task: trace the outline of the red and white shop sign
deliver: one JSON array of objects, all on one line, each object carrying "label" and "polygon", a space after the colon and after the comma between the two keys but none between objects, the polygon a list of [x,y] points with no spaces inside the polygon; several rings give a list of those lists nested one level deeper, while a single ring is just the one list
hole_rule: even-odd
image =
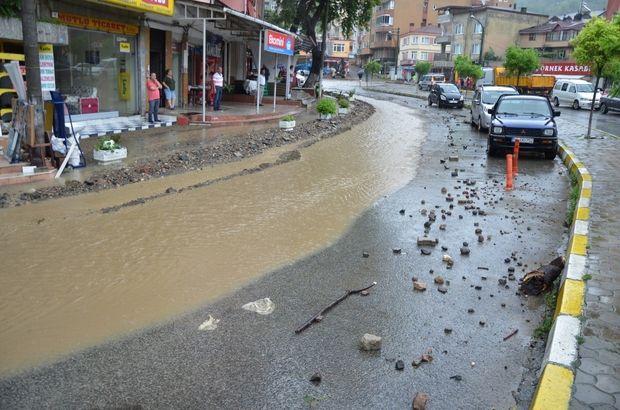
[{"label": "red and white shop sign", "polygon": [[558,62],[544,62],[539,72],[540,74],[551,75],[591,75],[591,70],[590,66],[584,65],[578,65],[574,63]]}]

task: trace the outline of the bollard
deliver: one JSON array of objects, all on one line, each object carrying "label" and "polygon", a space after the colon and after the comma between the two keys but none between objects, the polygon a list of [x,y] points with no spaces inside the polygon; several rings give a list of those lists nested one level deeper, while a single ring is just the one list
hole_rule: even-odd
[{"label": "bollard", "polygon": [[515,140],[513,154],[513,176],[517,177],[518,173],[518,161],[520,145],[520,140],[521,139],[517,138]]},{"label": "bollard", "polygon": [[513,176],[512,174],[513,158],[512,154],[507,154],[506,157],[506,169],[507,173],[506,178],[506,185],[505,189],[508,190],[512,190],[513,188]]}]

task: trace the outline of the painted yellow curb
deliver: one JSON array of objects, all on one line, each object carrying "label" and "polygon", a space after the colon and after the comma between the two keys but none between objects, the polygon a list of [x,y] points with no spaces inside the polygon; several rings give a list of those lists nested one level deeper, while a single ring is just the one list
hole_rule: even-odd
[{"label": "painted yellow curb", "polygon": [[590,212],[589,208],[585,207],[579,207],[577,210],[576,215],[576,219],[579,220],[585,221],[589,220]]},{"label": "painted yellow curb", "polygon": [[[587,256],[588,236],[578,234],[574,234],[571,239],[569,244],[568,253],[581,255],[583,256]],[[578,219],[583,219],[579,217],[579,211],[584,210],[588,211],[588,208],[579,208],[578,215]]]},{"label": "painted yellow curb", "polygon": [[577,317],[581,316],[584,297],[585,295],[585,281],[566,279],[560,289],[557,300],[555,315],[556,318],[560,313]]},{"label": "painted yellow curb", "polygon": [[572,371],[563,367],[552,364],[547,364],[544,370],[539,383],[530,410],[561,410],[568,409],[571,395],[571,391],[574,378]]},{"label": "painted yellow curb", "polygon": [[580,197],[583,198],[591,198],[592,194],[592,189],[590,188],[582,188],[580,193]]},{"label": "painted yellow curb", "polygon": [[592,181],[592,177],[591,174],[587,173],[581,173],[581,176],[582,180],[588,181]]}]

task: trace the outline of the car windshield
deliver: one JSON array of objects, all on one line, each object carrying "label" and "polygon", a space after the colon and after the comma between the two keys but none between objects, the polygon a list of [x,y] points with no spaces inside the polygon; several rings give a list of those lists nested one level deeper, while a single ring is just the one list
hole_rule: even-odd
[{"label": "car windshield", "polygon": [[484,91],[482,94],[482,103],[487,104],[495,104],[501,95],[518,95],[518,91],[497,91],[493,90],[495,91]]},{"label": "car windshield", "polygon": [[542,100],[520,99],[509,99],[500,101],[496,111],[498,115],[518,115],[541,116],[550,117],[551,115],[548,102]]},{"label": "car windshield", "polygon": [[593,92],[594,90],[593,85],[591,84],[576,84],[576,88],[577,92]]},{"label": "car windshield", "polygon": [[441,85],[440,88],[445,92],[454,92],[458,93],[458,89],[455,85],[451,84],[444,84],[446,85]]}]

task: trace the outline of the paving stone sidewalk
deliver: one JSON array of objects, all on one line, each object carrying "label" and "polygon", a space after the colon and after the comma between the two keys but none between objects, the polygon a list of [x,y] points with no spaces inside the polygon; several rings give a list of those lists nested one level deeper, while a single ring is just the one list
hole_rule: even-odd
[{"label": "paving stone sidewalk", "polygon": [[585,317],[582,326],[583,342],[579,347],[579,358],[570,409],[620,409],[620,317],[618,313],[620,305],[620,204],[618,200],[619,184],[618,159],[620,155],[620,137],[594,131],[593,135],[596,139],[584,139],[587,124],[580,128],[573,123],[565,123],[559,118],[559,131],[564,141],[593,176],[593,188],[591,206],[590,246],[588,252],[587,272],[593,277],[587,282]]}]

